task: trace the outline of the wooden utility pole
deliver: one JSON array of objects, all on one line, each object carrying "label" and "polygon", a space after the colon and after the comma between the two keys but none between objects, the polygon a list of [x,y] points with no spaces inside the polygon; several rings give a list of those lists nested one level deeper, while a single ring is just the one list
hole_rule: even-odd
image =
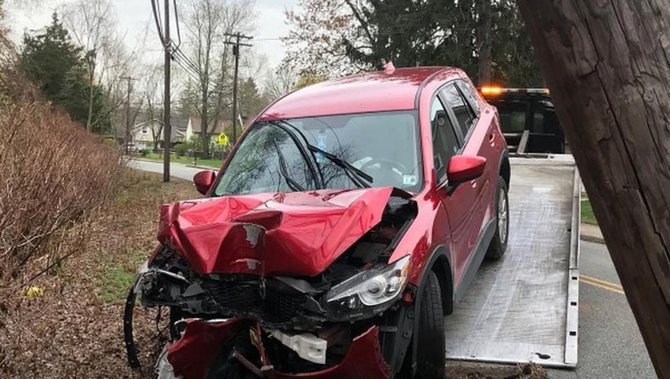
[{"label": "wooden utility pole", "polygon": [[618,274],[659,378],[670,378],[670,94],[670,0],[624,0],[602,1],[568,0],[518,0],[520,9],[530,34],[560,119]]},{"label": "wooden utility pole", "polygon": [[130,76],[120,78],[127,80],[127,96],[125,108],[125,154],[128,155],[129,153],[129,146],[131,134],[130,105],[130,97],[132,89],[131,85],[131,81],[135,79]]},{"label": "wooden utility pole", "polygon": [[164,151],[163,182],[170,182],[170,161],[171,139],[170,97],[171,61],[170,25],[170,13],[169,8],[170,0],[164,0],[164,10],[165,14],[164,19],[163,46],[164,44],[164,119]]},{"label": "wooden utility pole", "polygon": [[235,42],[227,41],[225,43],[233,46],[233,54],[235,58],[234,72],[233,93],[232,116],[231,120],[233,125],[232,138],[232,144],[236,143],[236,139],[237,114],[237,101],[238,79],[239,62],[240,50],[240,46],[252,46],[251,44],[245,43],[241,43],[241,39],[245,39],[249,40],[254,37],[243,35],[239,33],[231,34],[225,33],[226,36],[235,38]]}]

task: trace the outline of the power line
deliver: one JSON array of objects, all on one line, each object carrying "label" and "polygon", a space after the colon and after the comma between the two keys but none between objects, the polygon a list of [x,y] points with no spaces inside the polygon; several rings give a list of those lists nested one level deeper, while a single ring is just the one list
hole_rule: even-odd
[{"label": "power line", "polygon": [[198,65],[191,60],[187,55],[183,53],[183,51],[179,49],[175,49],[173,52],[175,56],[177,56],[195,72],[193,73],[199,74],[200,70],[199,65]]},{"label": "power line", "polygon": [[173,59],[191,79],[198,81],[200,79],[199,75],[192,70],[189,66],[184,63],[178,58],[176,56],[172,56]]},{"label": "power line", "polygon": [[200,71],[200,67],[198,63],[196,63],[183,52],[184,51],[180,49],[176,49],[175,52],[176,53],[180,55],[196,72],[199,72]]},{"label": "power line", "polygon": [[166,42],[165,38],[163,34],[163,30],[160,13],[160,9],[157,4],[156,0],[151,0],[152,10],[152,11],[157,29],[158,35],[161,42],[164,47],[166,46]]},{"label": "power line", "polygon": [[178,42],[175,47],[175,49],[178,49],[181,44],[182,40],[181,41],[180,26],[178,12],[178,10],[176,0],[173,0],[175,18],[175,22],[177,31]]}]

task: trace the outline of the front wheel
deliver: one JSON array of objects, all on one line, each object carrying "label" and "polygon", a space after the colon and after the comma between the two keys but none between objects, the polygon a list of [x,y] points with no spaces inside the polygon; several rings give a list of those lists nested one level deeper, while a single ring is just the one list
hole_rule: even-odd
[{"label": "front wheel", "polygon": [[499,177],[498,182],[496,198],[496,230],[488,248],[486,255],[487,259],[498,259],[503,256],[507,248],[509,228],[509,213],[508,192],[507,185],[503,177]]},{"label": "front wheel", "polygon": [[416,339],[414,341],[418,347],[418,355],[416,358],[416,372],[415,379],[425,379],[444,378],[446,369],[445,348],[444,314],[442,304],[441,288],[437,277],[435,273],[430,271],[426,279],[427,281],[420,298],[419,311],[419,322]]}]

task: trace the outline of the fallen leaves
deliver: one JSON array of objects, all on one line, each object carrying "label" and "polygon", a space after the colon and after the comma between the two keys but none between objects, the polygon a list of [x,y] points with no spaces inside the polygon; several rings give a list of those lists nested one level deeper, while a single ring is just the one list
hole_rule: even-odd
[{"label": "fallen leaves", "polygon": [[[160,175],[141,173],[128,170],[121,179],[123,187],[119,195],[106,205],[96,209],[90,217],[87,239],[74,239],[78,253],[59,263],[56,269],[38,277],[22,290],[0,289],[0,377],[43,378],[136,378],[146,376],[150,371],[150,364],[162,346],[156,339],[155,312],[137,307],[136,338],[141,351],[141,359],[146,368],[141,374],[132,370],[127,365],[122,330],[123,299],[129,288],[123,288],[134,275],[136,269],[156,245],[155,236],[160,204],[199,196],[191,183],[177,180],[162,184]],[[43,260],[36,260],[22,279],[44,270],[47,262]]]}]

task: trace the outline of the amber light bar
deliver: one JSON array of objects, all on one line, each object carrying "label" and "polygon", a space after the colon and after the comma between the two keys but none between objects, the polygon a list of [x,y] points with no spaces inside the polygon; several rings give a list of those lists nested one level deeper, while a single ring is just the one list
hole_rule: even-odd
[{"label": "amber light bar", "polygon": [[549,90],[546,88],[505,88],[497,86],[483,86],[479,89],[483,96],[497,96],[503,93],[521,93],[544,94],[549,94]]}]

